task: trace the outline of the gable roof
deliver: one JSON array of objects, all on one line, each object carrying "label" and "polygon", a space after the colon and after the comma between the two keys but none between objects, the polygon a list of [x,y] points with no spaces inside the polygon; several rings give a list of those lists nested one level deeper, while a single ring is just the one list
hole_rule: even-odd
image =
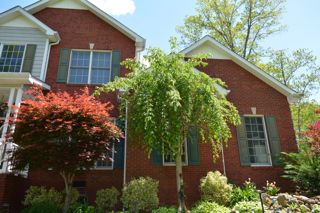
[{"label": "gable roof", "polygon": [[[131,39],[136,42],[136,48],[140,51],[144,50],[146,41],[145,39],[127,27],[114,18],[103,11],[93,4],[87,0],[77,0],[78,4],[79,3],[86,8],[91,12],[101,19],[115,28]],[[25,10],[32,14],[33,14],[42,10],[54,3],[58,2],[63,0],[40,0],[30,5],[25,7]]]},{"label": "gable roof", "polygon": [[60,40],[59,33],[53,30],[45,24],[35,17],[30,14],[25,10],[19,6],[16,6],[0,14],[0,24],[3,24],[17,17],[22,16],[32,23],[34,25],[48,36],[50,41],[52,42],[56,42]]},{"label": "gable roof", "polygon": [[267,73],[256,66],[224,46],[210,36],[208,35],[197,41],[180,52],[186,55],[200,46],[205,44],[208,43],[225,55],[227,55],[233,61],[258,78],[266,83],[275,89],[282,94],[286,96],[287,96],[289,102],[294,102],[299,95],[298,93],[283,84]]}]

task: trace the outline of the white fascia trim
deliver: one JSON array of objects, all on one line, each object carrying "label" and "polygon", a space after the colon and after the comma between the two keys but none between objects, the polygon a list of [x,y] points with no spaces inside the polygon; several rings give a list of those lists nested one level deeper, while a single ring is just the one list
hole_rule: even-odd
[{"label": "white fascia trim", "polygon": [[49,90],[51,89],[50,85],[49,85],[42,81],[34,77],[29,73],[25,72],[26,73],[22,72],[23,73],[0,73],[0,83],[2,86],[11,85],[21,86],[24,85],[36,85],[41,87],[42,88]]},{"label": "white fascia trim", "polygon": [[32,22],[37,26],[49,37],[50,41],[55,42],[61,39],[58,33],[33,16],[26,11],[22,8],[20,6],[16,6],[0,14],[0,20],[5,20],[5,17],[8,16],[12,15],[12,14],[17,12],[24,16],[24,17],[28,19]]},{"label": "white fascia trim", "polygon": [[[135,41],[136,44],[136,48],[140,48],[140,51],[144,50],[146,41],[145,39],[127,27],[114,18],[103,11],[90,2],[86,0],[79,0],[83,5],[87,7],[89,11],[90,11],[103,20],[127,36],[131,39]],[[25,10],[33,14],[43,9],[50,3],[60,1],[58,0],[41,0],[37,2],[26,7],[25,6]]]},{"label": "white fascia trim", "polygon": [[206,42],[210,42],[212,45],[231,57],[231,59],[246,70],[266,83],[284,95],[288,97],[290,96],[295,97],[299,97],[299,94],[281,83],[273,77],[267,73],[251,63],[237,54],[227,48],[218,42],[210,36],[207,35],[198,41],[194,43],[190,46],[181,51],[181,53],[186,54],[198,47]]}]

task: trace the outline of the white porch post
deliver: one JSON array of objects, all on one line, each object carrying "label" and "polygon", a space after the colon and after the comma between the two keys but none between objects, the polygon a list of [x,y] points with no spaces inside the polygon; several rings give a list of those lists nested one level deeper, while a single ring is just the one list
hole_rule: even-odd
[{"label": "white porch post", "polygon": [[9,125],[9,121],[12,108],[15,92],[15,88],[12,88],[11,87],[9,96],[8,101],[8,108],[5,119],[2,131],[1,139],[1,145],[2,143],[3,142],[7,132]]},{"label": "white porch post", "polygon": [[[16,108],[14,110],[14,118],[13,118],[14,120],[13,121],[15,122],[17,118],[21,103],[22,99],[23,91],[22,87],[18,88],[18,89],[15,101],[15,106]],[[15,124],[14,122],[11,128],[11,132],[14,132],[15,128]]]}]

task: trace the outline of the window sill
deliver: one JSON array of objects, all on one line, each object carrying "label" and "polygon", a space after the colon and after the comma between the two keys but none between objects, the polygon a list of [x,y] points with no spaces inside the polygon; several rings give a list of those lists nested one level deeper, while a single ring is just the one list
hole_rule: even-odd
[{"label": "window sill", "polygon": [[96,168],[96,167],[91,170],[113,170],[115,169],[111,167],[107,168],[108,167],[104,168]]},{"label": "window sill", "polygon": [[262,165],[257,164],[253,164],[249,166],[252,167],[272,167],[272,165],[270,164],[260,164]]}]

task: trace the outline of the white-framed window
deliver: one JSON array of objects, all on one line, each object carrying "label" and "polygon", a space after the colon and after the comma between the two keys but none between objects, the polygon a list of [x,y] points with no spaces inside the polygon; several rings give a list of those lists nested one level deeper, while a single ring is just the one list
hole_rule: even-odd
[{"label": "white-framed window", "polygon": [[248,146],[249,159],[252,166],[271,166],[272,162],[271,159],[270,148],[267,133],[266,127],[265,120],[263,115],[259,116],[260,115],[246,115],[248,116],[244,116],[246,133],[247,138]]},{"label": "white-framed window", "polygon": [[1,44],[0,47],[0,72],[21,72],[26,48],[26,44]]},{"label": "white-framed window", "polygon": [[[163,154],[165,153],[162,154],[163,164],[165,166],[174,166],[176,165],[174,156],[171,154]],[[187,146],[187,140],[185,140],[185,142],[182,147],[182,161],[183,165],[187,165],[188,163]]]},{"label": "white-framed window", "polygon": [[114,159],[114,144],[112,144],[112,146],[109,152],[106,152],[104,158],[95,162],[95,167],[93,167],[97,170],[112,170],[114,165],[114,161],[112,161],[108,158],[110,158]]},{"label": "white-framed window", "polygon": [[71,52],[70,65],[68,75],[68,83],[75,84],[101,84],[108,83],[111,78],[111,58],[112,56],[111,51],[107,51],[85,50],[72,50]]}]

